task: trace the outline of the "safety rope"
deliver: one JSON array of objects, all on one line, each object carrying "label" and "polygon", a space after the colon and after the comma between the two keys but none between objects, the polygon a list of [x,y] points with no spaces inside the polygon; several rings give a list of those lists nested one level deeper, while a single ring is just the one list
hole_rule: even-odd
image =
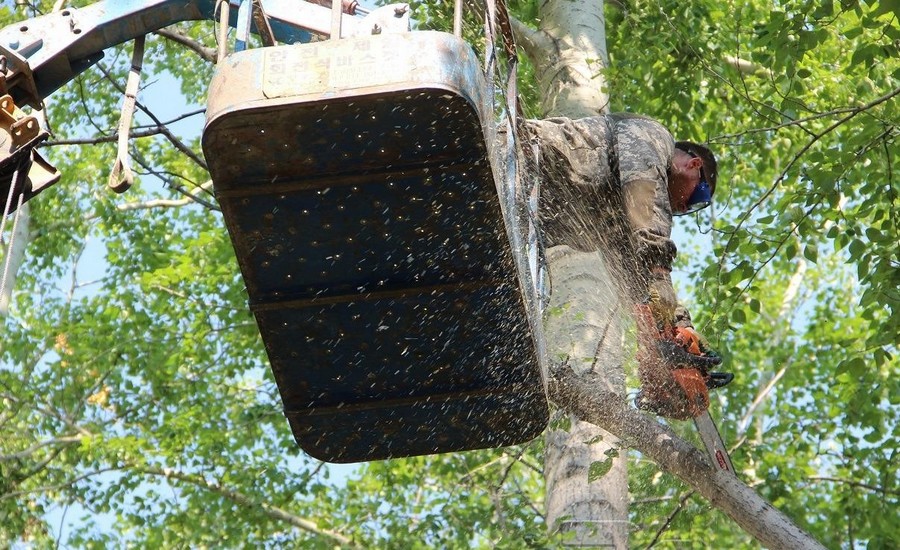
[{"label": "safety rope", "polygon": [[3,216],[0,219],[0,244],[4,243],[2,232],[3,227],[5,227],[5,222],[11,211],[12,200],[15,195],[16,190],[19,185],[19,179],[21,163],[17,164],[10,181],[10,185],[3,212]]},{"label": "safety rope", "polygon": [[[489,83],[492,98],[494,93],[493,81],[496,76],[500,84],[499,92],[503,99],[501,116],[505,119],[507,131],[507,163],[514,163],[513,175],[514,185],[517,194],[516,201],[529,224],[528,245],[534,248],[537,256],[533,282],[539,294],[542,305],[547,305],[551,282],[546,256],[546,248],[537,213],[539,188],[539,179],[536,175],[539,168],[539,151],[537,142],[529,142],[527,149],[523,146],[519,130],[524,119],[524,113],[518,97],[517,82],[518,57],[506,0],[483,0],[485,11],[485,76]],[[461,1],[455,3],[454,32],[458,37],[461,32],[456,25],[462,21]],[[501,47],[505,63],[506,72],[502,75],[499,60]],[[523,177],[523,167],[525,173],[532,177]],[[547,289],[543,284],[546,280]]]}]

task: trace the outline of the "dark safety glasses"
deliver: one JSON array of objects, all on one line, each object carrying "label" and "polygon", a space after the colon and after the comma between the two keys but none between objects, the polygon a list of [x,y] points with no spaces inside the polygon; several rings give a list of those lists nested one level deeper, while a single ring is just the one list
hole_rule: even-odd
[{"label": "dark safety glasses", "polygon": [[[677,213],[673,212],[673,214],[679,216],[691,214],[703,209],[710,205],[712,200],[712,193],[711,188],[707,180],[702,163],[700,169],[700,181],[688,199],[685,210]],[[699,158],[698,155],[691,151],[685,151],[693,158]]]}]

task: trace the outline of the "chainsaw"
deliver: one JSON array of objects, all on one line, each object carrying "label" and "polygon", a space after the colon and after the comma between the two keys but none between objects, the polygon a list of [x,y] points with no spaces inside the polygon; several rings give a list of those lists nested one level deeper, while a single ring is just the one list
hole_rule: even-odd
[{"label": "chainsaw", "polygon": [[[698,402],[697,413],[693,416],[693,420],[714,467],[727,472],[734,473],[733,465],[721,435],[715,423],[709,413],[709,402],[708,393]],[[675,327],[674,332],[674,343],[691,354],[702,357],[706,354],[699,335],[692,327]],[[698,374],[702,377],[707,390],[720,388],[730,383],[734,377],[733,373],[715,372],[702,372],[698,370]]]},{"label": "chainsaw", "polygon": [[717,356],[707,350],[701,337],[692,327],[683,326],[658,328],[653,320],[648,308],[639,306],[637,320],[644,330],[658,330],[658,337],[655,341],[657,351],[666,364],[682,364],[686,367],[669,370],[672,379],[660,380],[658,372],[649,371],[642,381],[642,389],[636,400],[638,408],[651,411],[662,416],[677,419],[692,419],[714,467],[734,474],[734,468],[721,435],[709,412],[709,390],[724,387],[734,379],[733,373],[711,372],[711,367],[719,363]]},{"label": "chainsaw", "polygon": [[[708,410],[709,403],[708,394],[704,402],[705,406],[700,413],[692,418],[714,467],[727,472],[734,474],[734,468],[726,447],[719,431]],[[689,353],[700,356],[704,355],[699,334],[692,328],[686,327],[675,328],[675,343],[682,346]],[[701,373],[707,389],[718,389],[730,383],[734,377],[733,373],[715,372]]]}]

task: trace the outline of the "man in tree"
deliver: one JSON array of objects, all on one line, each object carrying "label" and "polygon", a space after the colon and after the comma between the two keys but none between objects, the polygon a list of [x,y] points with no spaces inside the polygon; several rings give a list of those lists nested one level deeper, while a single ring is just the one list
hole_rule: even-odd
[{"label": "man in tree", "polygon": [[601,251],[611,278],[617,283],[619,296],[624,296],[636,313],[639,345],[638,360],[642,390],[637,399],[638,406],[664,416],[683,419],[695,416],[708,407],[708,390],[719,378],[710,378],[710,369],[721,361],[696,332],[686,309],[678,305],[670,275],[677,248],[671,239],[672,215],[689,214],[710,204],[717,181],[717,160],[705,145],[675,140],[663,126],[650,118],[627,114],[611,114],[574,120],[563,118],[525,121],[525,133],[538,144],[537,164],[541,178],[541,222],[547,249],[561,246],[584,252]]}]

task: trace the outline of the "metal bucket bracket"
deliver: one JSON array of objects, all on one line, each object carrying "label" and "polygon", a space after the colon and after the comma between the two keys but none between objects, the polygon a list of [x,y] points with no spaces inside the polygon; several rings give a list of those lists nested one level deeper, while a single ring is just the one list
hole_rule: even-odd
[{"label": "metal bucket bracket", "polygon": [[17,199],[10,201],[10,209],[14,210],[20,199],[24,202],[56,183],[61,177],[60,172],[45,160],[36,150],[37,145],[48,137],[48,132],[42,129],[37,119],[33,116],[26,114],[16,106],[11,96],[3,95],[0,99],[0,196],[4,202],[11,195]]}]

